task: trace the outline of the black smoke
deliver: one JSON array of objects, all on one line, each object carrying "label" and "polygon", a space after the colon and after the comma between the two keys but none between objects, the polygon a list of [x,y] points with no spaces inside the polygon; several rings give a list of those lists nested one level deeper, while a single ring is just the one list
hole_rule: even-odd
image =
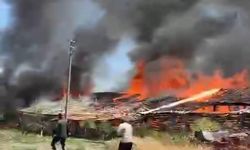
[{"label": "black smoke", "polygon": [[5,81],[8,86],[8,95],[15,95],[12,97],[14,105],[15,98],[23,100],[23,104],[27,106],[33,101],[42,96],[47,96],[54,97],[60,94],[67,81],[69,40],[73,39],[77,41],[74,55],[72,68],[71,89],[71,93],[80,93],[92,86],[91,72],[95,64],[95,60],[101,58],[103,54],[112,49],[113,44],[116,40],[109,37],[104,26],[99,24],[96,25],[95,21],[91,23],[89,20],[96,20],[84,15],[89,6],[97,9],[97,5],[88,0],[74,1],[69,1],[65,0],[61,1],[57,0],[53,1],[47,0],[42,1],[25,0],[21,1],[10,1],[12,13],[12,24],[4,33],[1,45],[1,54],[7,57],[10,65],[4,68],[5,72],[8,72],[8,79]]},{"label": "black smoke", "polygon": [[[249,29],[250,21],[249,0],[243,0],[239,1],[229,0],[120,0],[74,0],[70,1],[66,0],[45,0],[41,1],[27,0],[17,1],[13,0],[8,3],[12,6],[13,24],[3,33],[3,37],[1,45],[1,54],[8,58],[8,66],[4,68],[8,75],[5,79],[5,83],[14,89],[14,95],[19,98],[31,101],[37,97],[44,95],[52,95],[58,92],[64,85],[67,77],[67,72],[69,40],[73,39],[77,41],[76,49],[74,53],[72,76],[72,91],[79,93],[93,85],[93,70],[104,55],[108,55],[119,40],[125,36],[132,37],[137,45],[135,49],[130,52],[129,56],[133,62],[143,60],[148,64],[155,62],[163,57],[168,56],[176,57],[185,61],[190,70],[201,70],[211,73],[215,68],[220,68],[228,75],[232,74],[248,67],[249,61],[249,42],[250,34]],[[94,8],[98,13],[94,13],[90,10],[90,6]],[[86,14],[90,20],[84,18]]]}]

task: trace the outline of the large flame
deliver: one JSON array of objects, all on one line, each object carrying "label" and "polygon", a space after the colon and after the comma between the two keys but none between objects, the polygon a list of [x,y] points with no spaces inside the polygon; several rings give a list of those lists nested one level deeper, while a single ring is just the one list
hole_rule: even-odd
[{"label": "large flame", "polygon": [[137,63],[137,73],[131,81],[129,89],[128,88],[127,93],[132,94],[141,94],[141,99],[145,98],[159,95],[165,93],[170,93],[182,98],[190,97],[195,94],[212,89],[229,88],[242,88],[248,86],[248,74],[246,70],[240,71],[242,72],[237,73],[230,77],[224,77],[222,71],[216,70],[212,75],[208,75],[201,73],[190,73],[185,67],[184,63],[178,59],[172,58],[166,58],[161,60],[158,64],[158,70],[155,72],[151,72],[147,70],[145,63],[141,61]]}]

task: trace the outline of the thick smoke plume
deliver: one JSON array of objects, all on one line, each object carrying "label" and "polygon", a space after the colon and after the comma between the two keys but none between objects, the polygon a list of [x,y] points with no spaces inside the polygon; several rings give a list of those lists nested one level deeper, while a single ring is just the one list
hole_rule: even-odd
[{"label": "thick smoke plume", "polygon": [[130,51],[129,56],[134,63],[143,60],[151,66],[161,58],[167,56],[171,56],[181,59],[186,62],[190,70],[203,70],[210,74],[215,69],[219,67],[228,75],[237,72],[244,68],[248,68],[249,61],[248,57],[250,53],[248,49],[250,45],[248,41],[250,37],[249,27],[250,21],[250,4],[248,0],[237,1],[233,0],[128,0],[74,0],[70,1],[66,0],[45,0],[41,1],[27,0],[20,1],[11,1],[13,20],[12,26],[5,31],[1,46],[1,52],[4,57],[4,80],[6,85],[8,85],[9,93],[14,93],[14,99],[24,99],[29,102],[42,95],[55,95],[62,89],[65,84],[68,59],[67,61],[68,40],[73,39],[77,40],[77,46],[73,62],[72,83],[72,89],[77,93],[84,92],[93,86],[93,70],[102,57],[111,52],[118,41],[126,36],[135,40],[136,48]]},{"label": "thick smoke plume", "polygon": [[[248,44],[247,40],[249,37],[249,19],[250,13],[249,9],[250,5],[249,1],[245,0],[240,1],[226,0],[204,0],[198,1],[194,0],[190,1],[180,0],[150,0],[146,1],[140,0],[130,1],[118,0],[110,0],[102,2],[102,4],[107,10],[109,15],[104,19],[108,20],[109,26],[113,28],[113,24],[123,28],[127,33],[131,33],[136,39],[138,44],[137,48],[130,53],[131,59],[136,62],[142,60],[146,61],[148,64],[166,56],[171,56],[183,59],[191,70],[202,70],[211,73],[214,69],[219,68],[223,70],[226,75],[230,75],[247,67],[248,69],[249,59],[246,58],[249,56]],[[116,31],[125,31],[121,29]],[[236,55],[239,59],[234,58]]]},{"label": "thick smoke plume", "polygon": [[[8,61],[3,61],[9,65],[4,67],[4,72],[7,72],[9,77],[5,84],[9,87],[9,95],[14,95],[12,99],[21,99],[21,103],[28,105],[34,100],[42,96],[52,96],[54,97],[60,94],[65,85],[66,81],[68,66],[68,58],[69,40],[74,39],[77,41],[76,50],[72,68],[72,93],[83,93],[85,89],[91,88],[91,72],[95,64],[95,60],[101,57],[103,53],[110,50],[115,40],[111,39],[106,32],[104,26],[95,23],[101,16],[103,12],[101,12],[97,5],[88,0],[76,1],[70,1],[66,0],[60,1],[54,1],[46,0],[42,1],[24,0],[22,1],[12,1],[9,3],[12,7],[13,21],[12,26],[4,34],[1,45],[2,49],[2,55],[4,55]],[[92,10],[95,17],[94,19],[84,13],[91,13]]]}]

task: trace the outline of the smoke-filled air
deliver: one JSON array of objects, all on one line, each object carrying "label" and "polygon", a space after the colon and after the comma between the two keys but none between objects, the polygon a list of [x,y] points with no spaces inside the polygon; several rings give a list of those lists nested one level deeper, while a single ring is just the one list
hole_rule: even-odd
[{"label": "smoke-filled air", "polygon": [[0,94],[3,99],[0,105],[3,109],[7,106],[27,106],[40,97],[57,98],[64,90],[67,83],[68,60],[69,40],[76,40],[72,67],[71,92],[72,96],[86,95],[98,91],[112,91],[127,92],[133,94],[141,94],[141,98],[160,95],[165,92],[182,97],[186,97],[201,91],[216,88],[244,87],[248,85],[248,76],[250,49],[250,0],[120,0],[13,0],[9,1],[5,1],[10,7],[10,21],[9,26],[0,32],[1,78],[1,83],[4,88]]}]

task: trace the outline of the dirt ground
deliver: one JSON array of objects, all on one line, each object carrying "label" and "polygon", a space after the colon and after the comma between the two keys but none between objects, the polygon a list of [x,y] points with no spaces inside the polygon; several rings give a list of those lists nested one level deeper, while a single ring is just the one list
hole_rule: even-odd
[{"label": "dirt ground", "polygon": [[[47,136],[43,137],[39,135],[32,134],[22,135],[20,131],[12,129],[0,129],[0,149],[3,150],[49,150],[51,149],[50,145],[51,139],[52,138]],[[134,150],[167,150],[165,149],[172,150],[208,150],[210,149],[199,146],[188,145],[184,144],[185,145],[180,145],[170,144],[169,142],[163,143],[160,142],[155,139],[147,137],[148,138],[138,138],[134,138],[135,143]],[[69,138],[66,143],[66,146],[67,150],[117,150],[119,139],[117,139],[105,142],[105,143],[101,141],[93,141],[82,139],[73,138]]]}]

